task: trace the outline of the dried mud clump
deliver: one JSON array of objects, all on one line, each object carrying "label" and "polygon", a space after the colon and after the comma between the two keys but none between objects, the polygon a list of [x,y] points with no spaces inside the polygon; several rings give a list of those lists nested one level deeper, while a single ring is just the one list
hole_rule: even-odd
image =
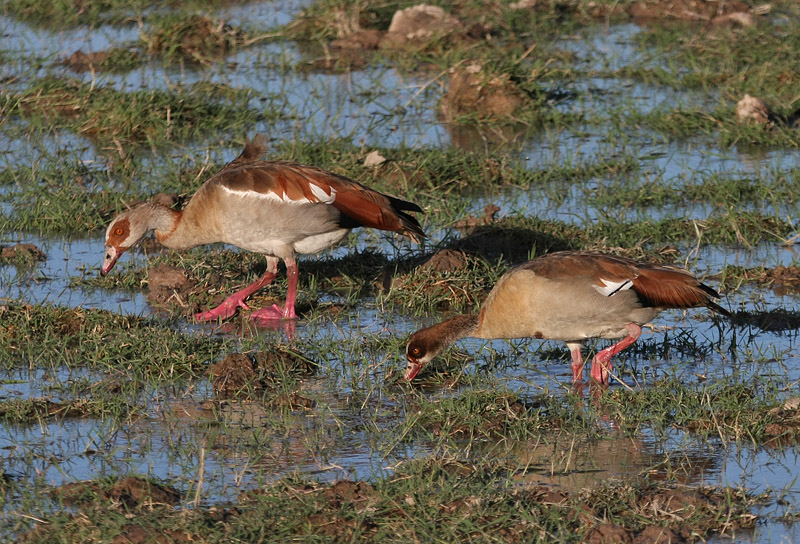
[{"label": "dried mud clump", "polygon": [[232,353],[219,362],[211,365],[208,372],[212,380],[212,386],[215,394],[222,398],[234,398],[242,394],[246,395],[257,383],[253,361],[249,356],[239,353]]},{"label": "dried mud clump", "polygon": [[631,544],[632,540],[631,536],[627,530],[621,526],[608,523],[604,523],[596,525],[592,528],[584,540],[588,544]]},{"label": "dried mud clump", "polygon": [[508,74],[490,75],[480,62],[474,62],[464,67],[457,67],[452,70],[448,88],[440,103],[440,114],[447,121],[452,121],[465,116],[477,116],[478,120],[501,119],[511,119],[522,107],[530,105],[530,99],[510,78]]},{"label": "dried mud clump", "polygon": [[792,443],[796,444],[800,435],[800,397],[792,397],[786,401],[780,406],[772,409],[767,413],[774,421],[766,425],[765,432],[768,438],[767,443],[771,445],[779,445]]},{"label": "dried mud clump", "polygon": [[388,30],[380,42],[380,47],[392,49],[402,49],[414,44],[423,43],[435,37],[441,37],[461,31],[464,27],[459,20],[446,12],[442,7],[430,5],[421,4],[404,9],[395,12]]},{"label": "dried mud clump", "polygon": [[172,506],[178,503],[181,496],[179,492],[171,487],[135,477],[126,477],[109,486],[96,480],[77,482],[64,485],[53,490],[53,495],[66,505],[80,507],[92,507],[97,501],[111,502],[113,507],[122,507],[126,509],[134,509],[159,505],[166,506]]},{"label": "dried mud clump", "polygon": [[215,395],[221,399],[251,399],[263,397],[265,393],[278,391],[279,395],[273,398],[273,405],[286,406],[293,408],[308,408],[313,406],[313,402],[295,393],[284,395],[279,386],[286,384],[288,379],[298,379],[312,376],[316,372],[317,364],[301,355],[284,349],[279,348],[274,350],[256,353],[253,357],[247,354],[237,353],[230,354],[221,361],[210,366],[208,373],[212,381],[212,385]]},{"label": "dried mud clump", "polygon": [[770,123],[774,120],[774,115],[769,108],[764,100],[760,98],[745,94],[743,98],[736,104],[736,118],[739,123],[752,123],[762,125],[766,125]]},{"label": "dried mud clump", "polygon": [[149,286],[149,291],[147,298],[151,305],[165,307],[172,304],[176,304],[182,307],[186,307],[189,299],[196,287],[191,284],[187,272],[180,268],[168,265],[160,265],[147,270],[147,279]]},{"label": "dried mud clump", "polygon": [[134,49],[128,48],[116,48],[100,51],[86,53],[81,50],[77,50],[68,57],[63,59],[62,64],[77,73],[83,73],[89,71],[99,72],[104,71],[123,71],[131,69],[142,62],[142,57],[139,52]]},{"label": "dried mud clump", "polygon": [[465,269],[468,265],[468,257],[463,251],[448,249],[444,249],[436,252],[422,264],[419,267],[420,270],[432,270],[441,273],[450,273]]},{"label": "dried mud clump", "polygon": [[18,243],[17,245],[11,246],[0,247],[0,261],[22,261],[30,263],[40,261],[46,261],[46,254],[33,244],[27,243]]},{"label": "dried mud clump", "polygon": [[103,65],[107,60],[109,56],[108,52],[104,51],[85,53],[81,50],[77,50],[68,57],[64,59],[63,64],[67,66],[74,71],[80,73],[92,70],[100,70]]},{"label": "dried mud clump", "polygon": [[[771,287],[776,294],[781,296],[800,292],[800,266],[781,266],[773,268],[765,268],[761,267],[749,268],[734,266],[728,268],[725,280],[728,285],[733,281],[755,282],[762,286]],[[713,279],[722,280],[724,275],[718,273]]]}]

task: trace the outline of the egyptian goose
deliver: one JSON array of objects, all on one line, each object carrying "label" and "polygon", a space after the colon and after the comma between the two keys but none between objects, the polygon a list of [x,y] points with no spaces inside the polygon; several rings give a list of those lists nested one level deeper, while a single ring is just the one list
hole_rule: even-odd
[{"label": "egyptian goose", "polygon": [[319,252],[341,241],[352,228],[363,226],[397,232],[417,242],[425,236],[419,222],[406,211],[422,212],[417,205],[370,189],[351,179],[314,167],[289,162],[258,160],[265,150],[263,135],[258,135],[253,142],[247,142],[241,154],[199,188],[181,212],[153,202],[139,205],[119,215],[108,226],[105,239],[105,258],[100,273],[104,276],[111,270],[121,255],[151,231],[165,247],[177,249],[186,249],[201,245],[221,242],[266,255],[267,271],[258,280],[224,300],[218,307],[195,315],[196,320],[205,321],[229,318],[239,307],[248,310],[245,299],[271,282],[276,277],[279,258],[285,262],[288,276],[288,290],[284,308],[274,306],[251,312],[250,317],[257,321],[296,318],[295,303],[298,279],[296,253],[308,254]]},{"label": "egyptian goose", "polygon": [[598,384],[608,384],[612,357],[634,343],[641,335],[641,326],[665,309],[705,306],[726,316],[731,314],[710,299],[720,297],[713,289],[699,282],[693,274],[681,268],[641,262],[626,258],[597,252],[581,251],[562,251],[542,256],[515,267],[504,274],[490,293],[478,314],[459,315],[414,333],[407,344],[407,380],[413,379],[426,364],[446,347],[460,338],[473,337],[489,339],[530,337],[565,341],[571,352],[572,360],[573,382],[577,387],[581,384],[584,364],[581,350],[584,340],[591,338],[624,339],[597,353],[592,361],[591,376]]}]

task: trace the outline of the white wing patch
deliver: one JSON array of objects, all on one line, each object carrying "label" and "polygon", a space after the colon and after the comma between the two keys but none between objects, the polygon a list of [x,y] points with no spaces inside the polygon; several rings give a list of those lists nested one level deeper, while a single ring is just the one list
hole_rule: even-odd
[{"label": "white wing patch", "polygon": [[313,195],[321,202],[326,204],[330,204],[334,202],[336,197],[336,192],[333,187],[329,187],[330,195],[322,188],[318,186],[313,183],[309,183],[309,186]]},{"label": "white wing patch", "polygon": [[633,286],[633,281],[629,279],[621,282],[616,282],[600,278],[600,280],[603,284],[603,286],[593,285],[596,290],[603,295],[610,297],[621,291],[629,289]]},{"label": "white wing patch", "polygon": [[288,198],[286,194],[278,194],[272,191],[264,193],[248,190],[241,191],[231,189],[223,185],[223,189],[229,193],[234,194],[239,196],[252,197],[279,202],[298,204],[315,204],[319,202],[326,204],[330,204],[334,202],[336,197],[336,192],[334,188],[330,188],[331,193],[329,194],[322,188],[312,183],[308,184],[316,200],[311,200],[307,198],[301,198],[295,200]]}]

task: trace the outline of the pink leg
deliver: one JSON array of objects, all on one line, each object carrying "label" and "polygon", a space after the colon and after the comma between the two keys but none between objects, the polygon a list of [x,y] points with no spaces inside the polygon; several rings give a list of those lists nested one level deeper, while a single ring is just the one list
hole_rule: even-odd
[{"label": "pink leg", "polygon": [[249,307],[245,304],[244,300],[273,281],[276,276],[278,259],[275,257],[267,257],[267,270],[264,275],[255,282],[225,299],[220,305],[215,308],[208,311],[196,314],[193,316],[196,321],[211,321],[221,319],[225,319],[235,314],[236,310],[240,307],[249,311]]},{"label": "pink leg", "polygon": [[288,288],[286,300],[283,311],[276,304],[271,307],[254,311],[250,314],[250,318],[256,322],[257,324],[281,319],[296,319],[295,305],[298,281],[298,269],[296,261],[292,257],[284,260],[287,268],[288,284]]},{"label": "pink leg", "polygon": [[569,347],[572,359],[573,383],[574,393],[579,396],[583,396],[584,383],[582,379],[582,376],[584,365],[582,354],[582,344],[579,342],[568,342],[567,345]]},{"label": "pink leg", "polygon": [[640,326],[630,322],[626,327],[630,334],[617,343],[603,350],[596,354],[592,362],[591,373],[592,378],[598,383],[605,385],[609,384],[610,372],[613,367],[611,362],[611,358],[634,343],[640,336],[642,331]]},{"label": "pink leg", "polygon": [[581,350],[582,346],[581,343],[568,342],[567,345],[569,348],[571,353],[572,361],[571,367],[573,372],[573,383],[581,382],[584,363]]}]

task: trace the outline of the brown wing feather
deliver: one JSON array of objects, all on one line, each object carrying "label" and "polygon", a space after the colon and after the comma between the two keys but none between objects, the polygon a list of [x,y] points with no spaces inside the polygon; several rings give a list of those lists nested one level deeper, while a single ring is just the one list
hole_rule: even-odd
[{"label": "brown wing feather", "polygon": [[540,276],[553,280],[573,280],[577,278],[587,278],[597,285],[603,285],[599,278],[615,281],[633,280],[637,275],[636,261],[622,257],[591,251],[561,251],[539,257],[520,266],[530,269]]},{"label": "brown wing feather", "polygon": [[320,190],[329,196],[335,190],[335,198],[331,204],[343,215],[342,226],[348,228],[361,226],[396,232],[408,236],[418,243],[425,235],[418,220],[404,211],[423,212],[417,205],[373,190],[351,179],[314,167],[286,161],[272,161],[254,160],[263,153],[263,147],[249,141],[243,152],[207,183],[222,185],[233,191],[252,191],[264,194],[271,192],[284,199],[295,200],[305,199],[311,202],[329,203],[319,197]]},{"label": "brown wing feather", "polygon": [[633,281],[633,289],[639,296],[644,305],[663,308],[685,308],[699,306],[706,306],[726,316],[730,316],[729,312],[713,302],[712,298],[719,298],[719,294],[712,288],[699,282],[691,272],[681,268],[640,262],[623,257],[590,251],[565,251],[546,255],[522,265],[532,270],[537,274],[555,280],[562,279],[566,281],[577,278],[587,278],[597,285],[604,285],[600,279],[616,282]]},{"label": "brown wing feather", "polygon": [[710,287],[701,283],[688,271],[673,267],[649,265],[642,265],[639,276],[634,280],[633,287],[647,305],[666,308],[683,308],[699,306],[710,306],[721,313],[728,314],[725,310],[716,305],[710,298],[719,298],[719,294]]}]

